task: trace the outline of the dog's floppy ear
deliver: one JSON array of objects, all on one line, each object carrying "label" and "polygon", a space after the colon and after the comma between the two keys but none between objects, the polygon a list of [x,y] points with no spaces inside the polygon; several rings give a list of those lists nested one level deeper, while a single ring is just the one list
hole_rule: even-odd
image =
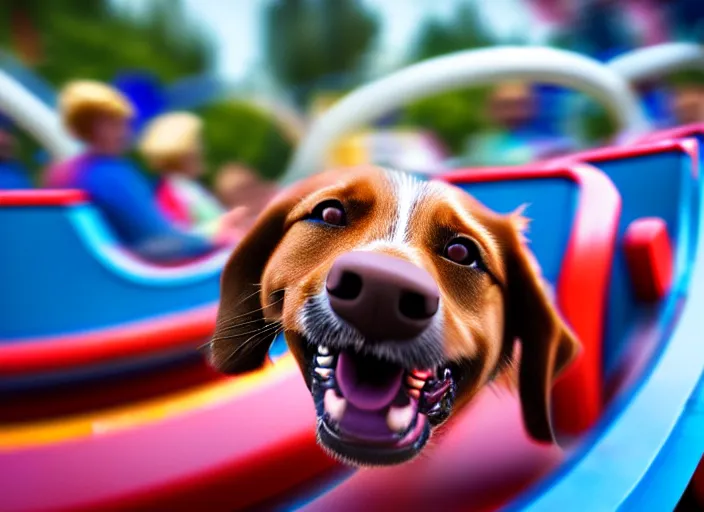
[{"label": "dog's floppy ear", "polygon": [[210,364],[223,373],[242,373],[256,369],[263,365],[276,333],[275,325],[267,325],[264,317],[260,292],[262,274],[269,259],[284,235],[286,218],[291,210],[300,200],[313,191],[332,184],[344,171],[329,171],[300,182],[281,192],[273,199],[261,214],[253,226],[239,243],[223,270],[221,278],[221,294],[214,335],[208,346]]},{"label": "dog's floppy ear", "polygon": [[506,269],[508,287],[506,335],[508,340],[521,339],[521,353],[519,371],[519,390],[525,426],[528,432],[536,441],[554,442],[550,418],[550,395],[553,381],[576,356],[580,349],[580,345],[569,327],[562,319],[548,297],[536,262],[525,245],[522,232],[527,222],[518,215],[511,215],[508,220],[510,226],[506,236]]}]

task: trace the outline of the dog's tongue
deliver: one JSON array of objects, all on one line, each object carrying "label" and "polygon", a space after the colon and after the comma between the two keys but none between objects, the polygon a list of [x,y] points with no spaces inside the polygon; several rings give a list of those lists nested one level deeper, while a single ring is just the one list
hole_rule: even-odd
[{"label": "dog's tongue", "polygon": [[398,394],[402,385],[403,369],[390,363],[384,362],[372,357],[349,353],[343,351],[338,358],[336,373],[336,379],[341,392],[348,402],[360,410],[372,411],[379,410],[389,405]]}]

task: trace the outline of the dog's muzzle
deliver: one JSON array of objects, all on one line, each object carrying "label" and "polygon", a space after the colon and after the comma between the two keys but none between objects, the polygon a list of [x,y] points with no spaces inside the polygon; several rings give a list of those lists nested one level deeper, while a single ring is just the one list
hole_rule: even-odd
[{"label": "dog's muzzle", "polygon": [[[439,309],[440,293],[434,279],[424,270],[405,260],[379,253],[358,251],[345,254],[335,261],[326,280],[327,299],[331,310],[344,324],[338,333],[324,327],[324,315],[320,316],[320,322],[311,321],[313,336],[307,339],[310,355],[311,387],[319,419],[318,434],[324,446],[347,461],[359,464],[392,464],[402,462],[415,456],[428,440],[431,426],[443,422],[450,413],[456,389],[451,369],[439,363],[441,352],[440,343],[425,343],[423,336],[427,334]],[[418,363],[423,360],[436,363]]]}]

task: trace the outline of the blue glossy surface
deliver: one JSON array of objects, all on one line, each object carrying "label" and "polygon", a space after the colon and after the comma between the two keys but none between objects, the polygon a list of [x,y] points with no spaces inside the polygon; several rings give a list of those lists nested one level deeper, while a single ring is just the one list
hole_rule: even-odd
[{"label": "blue glossy surface", "polygon": [[696,184],[692,171],[693,164],[689,155],[682,151],[675,150],[649,155],[609,160],[592,164],[607,174],[618,188],[622,198],[622,211],[618,229],[617,249],[614,257],[607,309],[605,335],[603,348],[604,370],[607,379],[618,369],[627,341],[632,338],[631,333],[640,322],[640,316],[660,313],[637,302],[629,276],[622,244],[625,232],[633,220],[645,217],[660,217],[666,222],[670,236],[676,249],[674,282],[679,283],[690,267],[688,258],[690,253],[691,221],[692,217],[690,210]]},{"label": "blue glossy surface", "polygon": [[[642,335],[656,334],[660,339],[657,350],[645,371],[631,389],[623,393],[612,403],[596,429],[582,440],[569,461],[555,473],[509,506],[507,510],[548,511],[572,509],[577,502],[584,510],[673,510],[679,500],[704,452],[704,393],[702,379],[704,364],[704,346],[701,342],[701,312],[704,308],[704,264],[701,202],[697,202],[679,210],[678,264],[686,268],[678,268],[672,292],[661,307],[653,332],[632,333],[626,340],[636,344]],[[636,179],[623,179],[619,188],[626,193],[642,189]],[[686,193],[678,199],[687,204],[686,197],[702,196]],[[671,181],[680,182],[681,176],[670,174]],[[698,230],[689,237],[684,233],[697,226]],[[695,260],[693,269],[686,264]],[[698,191],[702,183],[693,183]]]},{"label": "blue glossy surface", "polygon": [[33,187],[29,177],[28,171],[22,165],[17,162],[7,161],[0,160],[0,190],[6,190],[29,189]]},{"label": "blue glossy surface", "polygon": [[219,295],[219,274],[229,251],[224,251],[198,264],[178,268],[158,267],[137,261],[121,249],[98,212],[88,205],[64,207],[17,208],[9,207],[0,208],[0,244],[3,248],[0,258],[0,340],[17,342],[23,338],[75,332],[117,325],[215,303]]}]

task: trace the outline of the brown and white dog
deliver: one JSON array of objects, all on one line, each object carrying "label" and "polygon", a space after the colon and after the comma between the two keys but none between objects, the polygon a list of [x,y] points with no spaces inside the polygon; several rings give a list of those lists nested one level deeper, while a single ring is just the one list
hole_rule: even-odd
[{"label": "brown and white dog", "polygon": [[281,193],[273,200],[235,251],[224,270],[216,332],[210,344],[210,360],[218,370],[230,373],[246,372],[262,366],[275,335],[282,331],[316,403],[318,440],[330,453],[352,465],[395,465],[419,454],[434,428],[471,400],[478,390],[510,366],[515,340],[520,339],[519,390],[525,426],[533,439],[552,442],[548,399],[554,377],[577,355],[578,343],[549,301],[532,258],[523,243],[524,218],[517,214],[503,216],[491,211],[463,191],[440,181],[421,181],[409,175],[373,166],[321,173]]}]

